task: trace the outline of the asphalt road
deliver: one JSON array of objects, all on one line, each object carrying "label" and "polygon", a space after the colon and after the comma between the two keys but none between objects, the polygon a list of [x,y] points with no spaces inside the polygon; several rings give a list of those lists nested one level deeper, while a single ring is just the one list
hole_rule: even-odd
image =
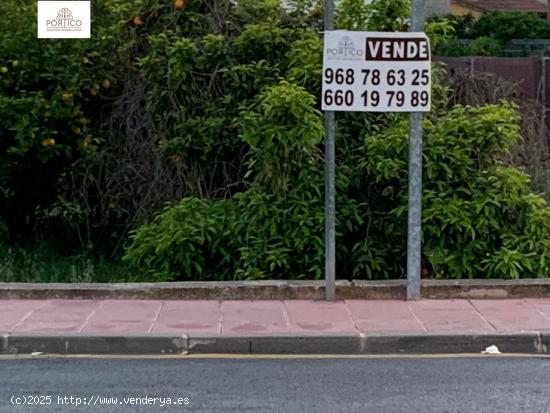
[{"label": "asphalt road", "polygon": [[[384,412],[499,412],[550,412],[550,358],[421,358],[413,359],[170,359],[159,360],[119,359],[0,359],[0,412],[186,412]],[[47,396],[52,396],[50,405],[13,405],[10,400],[21,403],[26,395],[30,401],[47,403]],[[141,402],[149,405],[124,405],[132,397],[141,398]],[[112,397],[117,397],[117,406],[107,406],[99,404]],[[168,397],[182,405],[160,407]],[[85,399],[96,406],[76,406],[77,396],[82,404]],[[59,395],[66,404],[58,405]],[[151,405],[153,398],[157,396],[156,405]]]}]

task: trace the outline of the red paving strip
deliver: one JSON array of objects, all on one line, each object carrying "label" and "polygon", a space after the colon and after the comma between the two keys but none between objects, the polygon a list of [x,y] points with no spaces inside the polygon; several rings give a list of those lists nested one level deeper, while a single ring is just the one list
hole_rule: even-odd
[{"label": "red paving strip", "polygon": [[204,333],[217,334],[221,333],[221,314],[220,303],[217,301],[198,301],[166,301],[163,306],[153,327],[152,332],[155,333]]},{"label": "red paving strip", "polygon": [[284,302],[288,316],[291,332],[341,332],[356,331],[354,323],[346,307],[346,303],[342,301],[330,303],[319,301],[289,300]]},{"label": "red paving strip", "polygon": [[525,301],[536,308],[539,313],[544,317],[550,319],[550,300],[542,299],[526,299]]},{"label": "red paving strip", "polygon": [[88,333],[94,332],[123,333],[150,333],[153,327],[159,311],[163,304],[163,301],[129,300],[105,300],[97,312],[93,314],[81,332]]},{"label": "red paving strip", "polygon": [[93,312],[99,305],[99,302],[95,302],[90,300],[81,300],[77,302],[70,300],[57,300],[53,301],[47,301],[12,329],[12,332],[24,332],[28,331],[43,332],[51,332],[58,331],[62,332],[73,331],[79,331],[85,322],[89,314]]},{"label": "red paving strip", "polygon": [[550,319],[542,314],[537,308],[527,301],[523,299],[512,299],[504,301],[504,305],[501,301],[483,300],[472,300],[471,302],[486,319],[499,331],[526,330],[541,330],[550,329]]},{"label": "red paving strip", "polygon": [[423,300],[425,301],[410,302],[409,306],[414,313],[422,323],[427,331],[433,332],[440,331],[483,331],[485,332],[494,331],[494,328],[484,319],[468,300]]},{"label": "red paving strip", "polygon": [[375,301],[353,300],[347,300],[346,302],[358,330],[362,332],[377,331],[412,331],[421,332],[426,331],[423,325],[411,311],[409,304],[405,301],[397,301],[385,300]]},{"label": "red paving strip", "polygon": [[46,303],[45,301],[31,300],[0,300],[0,331],[11,332],[18,324],[23,322],[27,318],[38,308]]},{"label": "red paving strip", "polygon": [[134,333],[172,334],[199,333],[229,335],[254,334],[274,335],[289,333],[355,333],[408,331],[413,332],[477,332],[482,333],[516,331],[533,331],[550,330],[550,299],[516,299],[512,300],[425,300],[408,302],[396,300],[349,300],[330,303],[319,301],[294,300],[284,301],[222,301],[96,300],[0,300],[0,333],[34,333],[53,332],[93,334]]},{"label": "red paving strip", "polygon": [[223,315],[223,331],[226,333],[237,333],[248,332],[261,333],[267,331],[274,333],[282,333],[289,332],[289,327],[285,318],[281,301],[265,301],[224,301],[221,306]]}]

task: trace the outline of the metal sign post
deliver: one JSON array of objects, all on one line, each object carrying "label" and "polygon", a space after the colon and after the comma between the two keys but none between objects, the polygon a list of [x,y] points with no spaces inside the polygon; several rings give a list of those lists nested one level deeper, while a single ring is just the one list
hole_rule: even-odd
[{"label": "metal sign post", "polygon": [[[335,274],[336,270],[335,233],[335,199],[336,195],[335,182],[335,113],[332,111],[326,111],[324,116],[325,130],[325,297],[327,301],[331,301],[335,300]],[[334,0],[325,0],[324,5],[324,25],[325,31],[331,31],[334,27]]]},{"label": "metal sign post", "polygon": [[322,91],[322,109],[325,113],[325,289],[327,300],[335,300],[335,123],[335,111],[362,112],[401,112],[410,113],[409,186],[409,200],[407,270],[407,299],[420,299],[421,202],[422,188],[422,112],[429,112],[431,105],[431,56],[429,39],[423,31],[425,0],[412,0],[413,14],[411,32],[369,32],[333,30],[333,0],[325,0],[325,22]]},{"label": "metal sign post", "polygon": [[[423,130],[423,113],[419,112],[411,112],[410,116],[409,137],[409,148],[408,207],[408,228],[407,251],[407,300],[417,300],[421,298],[421,241],[422,233],[421,229],[422,211],[422,152]],[[424,30],[426,0],[411,0],[411,32],[420,32]]]}]

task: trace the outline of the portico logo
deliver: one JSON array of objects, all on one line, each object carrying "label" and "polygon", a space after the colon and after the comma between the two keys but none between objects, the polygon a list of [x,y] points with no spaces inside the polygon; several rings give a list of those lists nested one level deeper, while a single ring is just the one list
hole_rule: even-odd
[{"label": "portico logo", "polygon": [[58,11],[56,19],[52,20],[46,20],[46,31],[82,31],[82,20],[75,20],[71,10],[67,8],[63,8]]},{"label": "portico logo", "polygon": [[90,38],[90,1],[38,1],[38,38]]},{"label": "portico logo", "polygon": [[352,39],[348,36],[345,36],[340,39],[338,43],[338,47],[334,48],[326,48],[326,55],[329,60],[361,60],[364,54],[364,50],[355,48],[355,45]]}]

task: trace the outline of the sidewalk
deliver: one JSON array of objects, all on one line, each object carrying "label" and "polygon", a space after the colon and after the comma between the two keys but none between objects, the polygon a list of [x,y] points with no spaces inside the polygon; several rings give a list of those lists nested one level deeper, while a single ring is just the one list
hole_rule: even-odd
[{"label": "sidewalk", "polygon": [[413,302],[394,300],[349,300],[334,302],[296,300],[278,301],[200,301],[112,300],[0,300],[0,354],[41,352],[63,354],[91,354],[228,353],[338,353],[359,354],[480,352],[490,345],[497,345],[503,353],[546,353],[550,345],[550,299],[458,300],[424,300]]}]

